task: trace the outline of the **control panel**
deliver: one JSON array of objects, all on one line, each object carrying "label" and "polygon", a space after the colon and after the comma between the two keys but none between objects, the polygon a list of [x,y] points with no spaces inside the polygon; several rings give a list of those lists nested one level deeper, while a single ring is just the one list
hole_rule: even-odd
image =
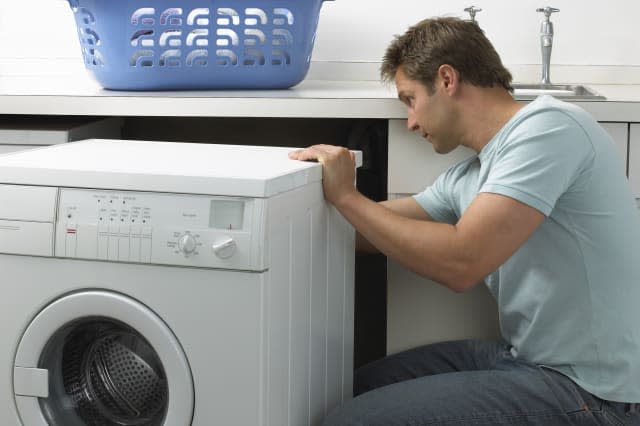
[{"label": "control panel", "polygon": [[263,203],[263,199],[224,197],[199,195],[60,188],[56,227],[55,255],[60,257],[201,267],[258,270],[265,269],[263,256],[259,248],[263,245]]}]

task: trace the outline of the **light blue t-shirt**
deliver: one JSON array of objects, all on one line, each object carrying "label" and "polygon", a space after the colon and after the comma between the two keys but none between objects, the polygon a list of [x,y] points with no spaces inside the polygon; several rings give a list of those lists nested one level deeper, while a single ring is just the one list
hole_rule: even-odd
[{"label": "light blue t-shirt", "polygon": [[541,226],[507,261],[484,280],[498,303],[502,336],[513,346],[512,352],[518,357],[558,370],[571,378],[584,389],[605,400],[640,403],[640,216],[625,175],[621,158],[610,136],[591,116],[577,106],[543,95],[521,109],[478,154],[451,167],[415,199],[434,220],[455,224],[479,192],[490,192],[514,198],[542,212],[546,217]]}]

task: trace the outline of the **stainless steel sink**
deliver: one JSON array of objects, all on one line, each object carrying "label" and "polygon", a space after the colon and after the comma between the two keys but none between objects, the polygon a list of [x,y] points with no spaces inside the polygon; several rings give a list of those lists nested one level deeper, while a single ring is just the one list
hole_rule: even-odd
[{"label": "stainless steel sink", "polygon": [[513,95],[516,100],[531,100],[541,95],[550,95],[565,100],[605,100],[606,98],[590,88],[582,85],[554,84],[533,84],[513,83],[514,91]]}]

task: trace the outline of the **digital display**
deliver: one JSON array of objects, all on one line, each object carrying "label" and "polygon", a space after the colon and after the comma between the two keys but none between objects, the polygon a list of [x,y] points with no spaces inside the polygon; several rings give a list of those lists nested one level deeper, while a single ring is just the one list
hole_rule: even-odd
[{"label": "digital display", "polygon": [[242,229],[243,225],[244,209],[244,201],[236,200],[211,200],[209,226],[210,228],[231,230],[238,229]]}]

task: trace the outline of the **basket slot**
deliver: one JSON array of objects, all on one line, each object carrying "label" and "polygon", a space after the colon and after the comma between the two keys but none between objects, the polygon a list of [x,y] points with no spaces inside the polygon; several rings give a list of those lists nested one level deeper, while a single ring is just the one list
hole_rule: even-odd
[{"label": "basket slot", "polygon": [[230,50],[226,49],[220,49],[215,52],[219,59],[216,60],[216,64],[220,66],[235,66],[238,62],[238,58],[236,53]]},{"label": "basket slot", "polygon": [[155,8],[142,8],[135,10],[131,17],[131,24],[136,26],[140,24],[148,26],[151,26],[155,24],[155,20],[154,18],[155,12]]},{"label": "basket slot", "polygon": [[98,46],[100,43],[100,38],[97,33],[93,30],[89,28],[84,28],[82,32],[83,36],[83,43],[89,46],[89,47],[94,46]]},{"label": "basket slot", "polygon": [[81,16],[80,17],[81,21],[84,25],[94,25],[96,21],[94,16],[92,12],[87,9],[83,7],[78,9],[77,9],[76,13]]},{"label": "basket slot", "polygon": [[247,49],[245,52],[245,58],[243,61],[243,65],[249,66],[260,65],[265,65],[265,58],[263,54],[260,50],[254,49]]},{"label": "basket slot", "polygon": [[239,38],[236,32],[230,29],[222,28],[224,29],[218,29],[216,33],[217,36],[216,45],[221,46],[228,46],[230,45],[235,46],[239,46]]},{"label": "basket slot", "polygon": [[103,57],[101,53],[97,50],[88,48],[84,45],[82,49],[86,64],[94,66],[104,66],[105,62]]},{"label": "basket slot", "polygon": [[244,34],[245,35],[244,44],[245,46],[249,46],[264,45],[266,41],[266,36],[263,31],[256,29],[245,29]]},{"label": "basket slot", "polygon": [[139,50],[134,53],[131,58],[130,63],[131,67],[149,67],[153,65],[153,57],[154,53],[153,50]]},{"label": "basket slot", "polygon": [[273,46],[289,46],[293,45],[294,40],[293,36],[289,30],[283,29],[274,29],[272,32],[273,36],[272,43]]},{"label": "basket slot", "polygon": [[272,65],[290,65],[291,63],[291,58],[290,54],[286,51],[282,49],[273,49],[272,52]]},{"label": "basket slot", "polygon": [[233,9],[229,8],[218,8],[217,12],[219,16],[217,20],[217,24],[223,26],[230,25],[232,24],[236,26],[240,24],[240,18],[238,12]]},{"label": "basket slot", "polygon": [[187,24],[190,25],[206,26],[209,25],[209,14],[210,12],[208,8],[196,8],[190,12],[187,18]]},{"label": "basket slot", "polygon": [[178,47],[182,45],[182,41],[181,39],[182,35],[182,31],[177,29],[172,29],[166,30],[160,35],[159,41],[159,45],[164,47],[165,46]]},{"label": "basket slot", "polygon": [[273,12],[274,14],[273,24],[275,25],[282,26],[286,24],[291,26],[294,25],[294,16],[292,12],[288,9],[284,8],[275,8]]},{"label": "basket slot", "polygon": [[181,51],[178,49],[171,49],[162,53],[159,59],[159,66],[164,66],[177,67],[181,65],[180,63]]},{"label": "basket slot", "polygon": [[162,12],[160,19],[160,25],[174,25],[178,26],[182,25],[182,21],[183,8],[169,8]]},{"label": "basket slot", "polygon": [[154,31],[149,29],[142,29],[144,30],[139,30],[132,36],[131,41],[131,45],[135,47],[139,45],[146,47],[154,47],[154,41],[153,37],[154,35]]},{"label": "basket slot", "polygon": [[248,26],[255,26],[259,24],[266,25],[268,21],[267,19],[267,15],[262,9],[254,8],[247,8],[245,11],[246,17],[244,23]]},{"label": "basket slot", "polygon": [[197,46],[201,47],[204,46],[208,46],[208,41],[209,29],[198,28],[193,30],[187,35],[186,44],[188,46]]},{"label": "basket slot", "polygon": [[186,66],[206,66],[208,62],[207,60],[208,56],[208,51],[204,49],[199,49],[191,52],[187,55],[186,62]]}]

